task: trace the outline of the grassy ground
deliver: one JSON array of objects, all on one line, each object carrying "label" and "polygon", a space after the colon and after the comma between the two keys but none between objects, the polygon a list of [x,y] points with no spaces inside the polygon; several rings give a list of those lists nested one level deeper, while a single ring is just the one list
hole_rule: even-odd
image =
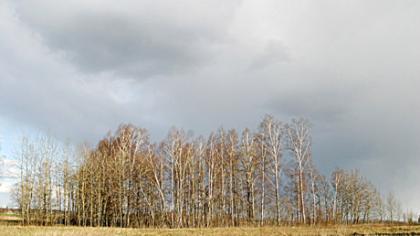
[{"label": "grassy ground", "polygon": [[[16,225],[20,224],[21,220],[21,219],[18,215],[10,214],[0,214],[0,225]],[[0,230],[0,236],[2,232]]]},{"label": "grassy ground", "polygon": [[222,235],[298,235],[374,235],[380,234],[383,235],[420,235],[420,226],[394,226],[372,225],[360,225],[356,226],[339,226],[317,227],[264,227],[260,228],[252,227],[230,228],[191,229],[133,229],[103,228],[63,227],[58,226],[54,227],[18,226],[0,226],[0,235],[11,236],[39,236],[43,235],[52,236],[68,236],[73,235],[77,236],[81,235],[92,236],[104,236],[119,235],[123,236],[146,235]]}]

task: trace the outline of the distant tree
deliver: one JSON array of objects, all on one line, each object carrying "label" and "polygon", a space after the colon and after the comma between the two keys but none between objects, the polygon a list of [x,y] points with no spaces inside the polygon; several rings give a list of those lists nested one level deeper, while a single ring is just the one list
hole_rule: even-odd
[{"label": "distant tree", "polygon": [[389,192],[386,198],[386,207],[388,219],[391,222],[393,222],[395,219],[397,213],[398,203],[396,199],[394,194],[391,192]]}]

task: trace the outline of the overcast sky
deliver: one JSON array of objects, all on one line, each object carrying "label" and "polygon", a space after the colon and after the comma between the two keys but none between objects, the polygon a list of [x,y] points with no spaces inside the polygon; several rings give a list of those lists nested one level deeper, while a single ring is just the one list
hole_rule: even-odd
[{"label": "overcast sky", "polygon": [[[10,160],[19,132],[47,132],[62,140],[69,140],[74,143],[86,141],[94,143],[110,130],[115,130],[120,123],[131,123],[149,129],[155,139],[164,137],[171,125],[192,130],[198,135],[205,134],[222,126],[228,128],[256,127],[266,112],[286,121],[293,117],[308,117],[313,123],[314,160],[325,174],[338,166],[346,169],[357,168],[377,185],[382,192],[395,191],[402,201],[404,209],[411,208],[420,212],[420,92],[420,1],[365,1],[310,1],[247,1],[233,0],[147,1],[75,0],[58,2],[54,0],[0,0],[0,140],[3,154]],[[3,179],[2,192],[7,192],[7,181]]]}]

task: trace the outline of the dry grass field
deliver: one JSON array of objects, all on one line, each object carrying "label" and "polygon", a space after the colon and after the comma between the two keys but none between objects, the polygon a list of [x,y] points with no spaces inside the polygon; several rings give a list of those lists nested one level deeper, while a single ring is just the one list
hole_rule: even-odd
[{"label": "dry grass field", "polygon": [[131,229],[109,228],[104,228],[62,227],[58,226],[54,227],[18,226],[0,226],[0,235],[9,236],[39,236],[43,235],[52,236],[68,236],[72,235],[79,236],[104,236],[119,235],[123,236],[146,235],[196,235],[250,235],[322,235],[409,235],[420,235],[420,226],[395,226],[373,225],[360,225],[356,226],[338,226],[316,227],[264,227],[260,228],[254,227],[228,228],[180,229]]}]

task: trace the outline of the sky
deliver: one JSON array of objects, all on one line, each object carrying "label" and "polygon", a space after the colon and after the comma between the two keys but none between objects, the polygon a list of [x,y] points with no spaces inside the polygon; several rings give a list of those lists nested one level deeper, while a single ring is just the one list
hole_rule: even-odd
[{"label": "sky", "polygon": [[265,114],[271,114],[286,122],[293,117],[307,117],[313,123],[313,159],[322,173],[328,173],[338,166],[347,169],[357,168],[384,193],[393,191],[403,204],[403,209],[412,209],[420,213],[419,167],[420,163],[420,92],[420,1],[410,0],[358,0],[350,1],[338,0],[302,1],[268,0],[256,1],[236,0],[228,1],[216,0],[144,1],[78,0],[59,2],[52,0],[0,0],[0,151],[4,160],[0,191],[0,206],[6,205],[13,169],[14,151],[22,134],[47,133],[60,140],[74,143],[95,142],[122,123],[131,123],[148,129],[154,139],[164,138],[172,126],[193,130],[196,135],[205,134],[220,127],[241,129],[245,127],[256,128]]}]

